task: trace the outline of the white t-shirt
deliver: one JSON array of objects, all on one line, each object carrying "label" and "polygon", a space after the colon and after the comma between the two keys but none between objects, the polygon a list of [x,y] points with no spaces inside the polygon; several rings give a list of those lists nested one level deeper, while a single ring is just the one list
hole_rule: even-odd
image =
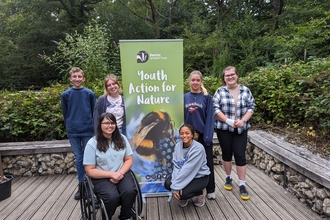
[{"label": "white t-shirt", "polygon": [[123,123],[124,107],[122,104],[122,97],[120,96],[116,98],[110,97],[112,96],[107,95],[107,99],[110,104],[110,105],[107,106],[106,112],[112,113],[116,118],[118,128],[122,128]]}]

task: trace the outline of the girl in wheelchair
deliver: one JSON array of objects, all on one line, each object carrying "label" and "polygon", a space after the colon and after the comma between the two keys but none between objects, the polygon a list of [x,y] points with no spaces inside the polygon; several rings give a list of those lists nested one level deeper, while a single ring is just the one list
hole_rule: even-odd
[{"label": "girl in wheelchair", "polygon": [[110,113],[102,113],[99,118],[95,136],[88,141],[85,149],[83,161],[86,173],[91,179],[94,186],[94,191],[97,196],[103,200],[109,218],[111,218],[115,212],[117,207],[121,204],[121,211],[118,219],[130,219],[132,215],[131,210],[137,194],[137,189],[132,176],[129,172],[133,162],[132,155],[132,150],[128,141],[124,135],[121,135],[117,126],[116,119],[114,115]]}]

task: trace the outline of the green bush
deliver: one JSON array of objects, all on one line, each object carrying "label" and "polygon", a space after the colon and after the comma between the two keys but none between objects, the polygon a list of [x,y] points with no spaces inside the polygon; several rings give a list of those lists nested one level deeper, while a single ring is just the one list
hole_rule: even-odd
[{"label": "green bush", "polygon": [[330,120],[330,60],[328,58],[309,62],[308,63],[300,62],[290,65],[286,65],[282,66],[277,69],[273,68],[263,68],[247,75],[242,81],[245,84],[250,88],[255,98],[257,106],[253,120],[258,122],[262,121],[268,124],[273,124],[278,126],[282,126],[298,128],[308,128],[317,131],[322,135],[329,135],[330,127],[329,118]]},{"label": "green bush", "polygon": [[23,141],[61,139],[65,138],[65,129],[59,100],[61,92],[65,89],[65,86],[57,85],[53,87],[44,89],[39,92],[31,91],[26,91],[11,93],[4,91],[1,92],[1,123],[0,127],[1,131],[0,137],[2,141]]}]

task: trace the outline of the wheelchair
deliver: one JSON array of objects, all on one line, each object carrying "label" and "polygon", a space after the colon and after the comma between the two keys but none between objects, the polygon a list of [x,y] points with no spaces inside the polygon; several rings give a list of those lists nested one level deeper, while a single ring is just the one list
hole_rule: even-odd
[{"label": "wheelchair", "polygon": [[[94,193],[93,185],[90,176],[85,175],[84,179],[79,184],[79,189],[81,197],[80,199],[81,217],[82,220],[111,220],[111,217],[107,216],[107,212],[102,199],[97,197]],[[137,189],[137,193],[135,201],[131,209],[132,214],[133,212],[133,219],[140,220],[144,218],[140,216],[143,208],[142,194],[140,189],[139,184],[133,171],[130,170],[130,174],[132,175]]]}]

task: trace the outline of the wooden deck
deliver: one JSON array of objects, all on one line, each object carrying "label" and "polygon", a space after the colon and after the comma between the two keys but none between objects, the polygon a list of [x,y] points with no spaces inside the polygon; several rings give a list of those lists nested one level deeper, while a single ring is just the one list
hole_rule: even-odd
[{"label": "wooden deck", "polygon": [[[179,207],[174,198],[168,204],[167,197],[160,197],[146,198],[146,204],[144,204],[143,211],[144,220],[197,220],[201,219],[205,220],[210,219],[214,220],[227,219],[231,220],[240,219],[267,219],[274,220],[279,219],[288,220],[292,219],[307,220],[323,219],[300,202],[295,197],[288,193],[280,186],[273,181],[261,171],[248,164],[247,183],[247,187],[251,196],[250,200],[246,201],[240,200],[237,182],[237,175],[233,175],[234,182],[233,191],[226,191],[223,187],[224,178],[225,174],[221,166],[215,164],[216,192],[216,200],[207,200],[205,206],[197,208],[190,201],[187,207],[183,208]],[[25,220],[29,219],[40,220],[42,219],[49,220],[55,219],[62,220],[70,219],[75,220],[80,220],[80,203],[72,199],[77,189],[77,181],[75,175],[57,175],[55,176],[26,177],[16,178],[13,180],[11,197],[0,202],[0,220],[10,220],[19,219]],[[118,216],[118,209],[115,216]]]}]

